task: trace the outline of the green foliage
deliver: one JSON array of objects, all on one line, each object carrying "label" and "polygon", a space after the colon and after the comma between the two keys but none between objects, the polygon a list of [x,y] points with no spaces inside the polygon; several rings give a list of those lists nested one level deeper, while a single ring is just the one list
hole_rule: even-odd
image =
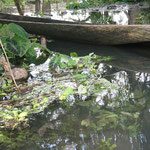
[{"label": "green foliage", "polygon": [[[124,131],[129,132],[131,136],[136,136],[138,131],[139,125],[138,126],[139,116],[139,112],[137,112],[137,110],[132,112],[126,111],[121,110],[128,106],[121,106],[124,108],[116,108],[115,112],[110,109],[103,109],[99,106],[95,106],[95,107],[90,108],[91,112],[91,115],[86,118],[85,119],[81,121],[81,125],[88,128],[96,131],[100,131],[108,129],[114,129],[118,128]],[[88,104],[85,104],[85,106],[89,107],[92,105]],[[109,103],[106,99],[105,101],[108,106],[109,104]],[[129,108],[131,109],[130,111],[134,108]],[[135,105],[134,107],[136,107]],[[80,106],[80,103],[79,104]],[[95,117],[92,117],[93,116]]]},{"label": "green foliage", "polygon": [[[2,38],[1,36],[1,38],[5,48],[9,55],[9,56],[14,55],[22,57],[23,56],[30,50],[34,48],[33,47],[32,44],[28,38],[29,36],[25,31],[24,29],[19,26],[15,24],[12,23],[7,25],[5,24],[0,30]],[[35,52],[34,54],[36,54]]]},{"label": "green foliage", "polygon": [[22,124],[23,123],[24,125],[24,127],[27,121],[26,117],[28,114],[29,113],[25,111],[21,112],[19,109],[15,108],[14,110],[12,106],[7,106],[6,109],[2,110],[1,111],[0,115],[3,120],[1,123],[5,123],[2,125],[0,123],[0,128],[3,128],[5,125],[5,128],[11,128],[12,130],[16,128]]},{"label": "green foliage", "polygon": [[99,145],[101,146],[99,146],[101,150],[113,150],[118,146],[115,144],[111,144],[111,142],[112,138],[108,138],[107,140],[102,139]]},{"label": "green foliage", "polygon": [[84,1],[80,3],[76,2],[73,2],[73,3],[66,6],[67,9],[78,9],[85,8],[89,7],[89,3],[87,1],[83,0]]},{"label": "green foliage", "polygon": [[3,7],[8,6],[14,4],[14,1],[12,0],[1,0],[0,3],[0,9],[5,8]]},{"label": "green foliage", "polygon": [[57,54],[59,55],[55,55],[51,60],[49,64],[50,69],[52,69],[52,70],[56,68],[58,64],[59,65],[61,61],[61,55]]},{"label": "green foliage", "polygon": [[83,9],[87,8],[96,7],[103,6],[107,4],[121,3],[134,2],[140,2],[145,0],[89,0],[85,1],[87,0],[82,0],[82,2],[72,2],[72,3],[67,5],[66,8],[69,9]]},{"label": "green foliage", "polygon": [[91,21],[91,23],[96,24],[115,24],[112,20],[112,16],[107,15],[107,12],[105,12],[105,14],[100,13],[102,12],[91,12],[89,18]]},{"label": "green foliage", "polygon": [[141,11],[138,15],[136,19],[136,23],[139,24],[148,24],[149,26],[150,22],[150,9],[145,9],[141,10]]},{"label": "green foliage", "polygon": [[[11,6],[11,7],[15,5],[14,2],[14,0],[1,0],[0,3],[0,9],[2,9],[6,7],[7,5],[7,7],[10,6]],[[27,1],[28,0],[19,0],[20,4],[24,7],[24,6]]]},{"label": "green foliage", "polygon": [[78,55],[76,52],[71,52],[70,55],[72,57],[76,57],[77,59]]},{"label": "green foliage", "polygon": [[[29,56],[33,56],[36,57],[36,53],[33,50],[33,46],[29,39],[28,38],[29,36],[25,30],[19,26],[13,23],[7,25],[6,24],[2,26],[2,28],[0,30],[1,34],[1,38],[4,46],[6,50],[7,51],[9,56],[13,56],[15,55],[21,57],[23,57],[27,52],[31,50],[33,53],[29,52],[32,54]],[[33,54],[34,52],[34,56]]]},{"label": "green foliage", "polygon": [[49,64],[49,68],[52,70],[56,69],[57,65],[58,66],[61,68],[71,68],[77,65],[77,64],[76,60],[74,60],[70,57],[65,55],[59,54],[58,54],[54,56],[51,60]]},{"label": "green foliage", "polygon": [[64,92],[60,92],[59,95],[59,99],[62,100],[66,100],[69,95],[74,94],[74,92],[72,88],[71,87],[67,87],[69,88],[66,88]]},{"label": "green foliage", "polygon": [[73,77],[77,79],[81,79],[88,78],[88,75],[84,74],[75,74]]},{"label": "green foliage", "polygon": [[[9,57],[9,58],[13,58],[13,60],[18,57],[22,58],[22,59],[26,57],[26,58],[30,59],[35,60],[37,56],[37,54],[35,50],[35,47],[39,47],[41,49],[45,50],[49,53],[51,52],[46,48],[39,44],[35,42],[31,42],[29,39],[29,34],[20,26],[16,24],[12,23],[9,24],[6,24],[1,27],[0,30],[0,37],[4,46],[5,49]],[[23,62],[21,59],[17,59],[15,60],[19,60]],[[2,54],[2,50],[0,48],[0,50]]]},{"label": "green foliage", "polygon": [[[97,65],[96,64],[97,61],[101,61],[104,59],[101,57],[99,57],[95,55],[92,53],[87,56],[83,57],[77,57],[77,54],[75,53],[70,53],[71,57],[65,55],[59,54],[54,55],[51,60],[49,64],[49,68],[55,73],[55,75],[59,77],[59,74],[62,78],[63,77],[63,73],[67,73],[70,74],[72,80],[76,80],[75,81],[77,84],[77,88],[73,87],[70,87],[79,95],[88,95],[102,92],[103,90],[110,89],[115,89],[118,87],[116,87],[111,83],[107,80],[102,78],[101,80],[93,81],[90,84],[88,80],[90,78],[98,75],[98,73],[96,70]],[[63,88],[65,89],[67,88],[67,91],[63,92],[61,91],[59,95],[59,99],[64,100],[66,100],[69,95],[68,93],[70,92],[66,86],[64,86],[63,82],[61,85],[61,82],[58,86]],[[89,73],[83,73],[85,69]]]}]

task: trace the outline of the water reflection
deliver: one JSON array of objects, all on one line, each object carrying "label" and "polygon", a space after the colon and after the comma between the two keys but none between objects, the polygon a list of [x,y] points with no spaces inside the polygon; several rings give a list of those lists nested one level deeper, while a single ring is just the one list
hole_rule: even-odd
[{"label": "water reflection", "polygon": [[[141,79],[140,74],[132,72],[126,71],[118,71],[113,71],[113,74],[108,74],[108,79],[120,87],[118,90],[107,91],[103,94],[98,95],[93,97],[89,97],[86,101],[82,102],[80,100],[74,105],[67,107],[61,104],[56,104],[50,108],[46,109],[44,113],[36,116],[36,120],[32,124],[32,130],[37,131],[36,136],[32,136],[32,143],[29,137],[27,140],[28,144],[28,148],[32,147],[34,149],[35,147],[39,149],[66,149],[64,150],[71,149],[82,149],[84,150],[99,149],[99,145],[101,142],[101,138],[106,140],[111,137],[112,141],[110,142],[117,144],[116,150],[127,150],[138,150],[136,149],[143,150],[141,149],[147,150],[146,148],[149,144],[149,137],[143,127],[148,125],[145,119],[150,116],[148,112],[149,100],[149,94],[150,96],[149,87],[143,82],[139,82],[138,79]],[[114,116],[111,120],[111,124],[105,120],[101,123],[102,112],[107,116],[109,113],[109,111],[115,113],[121,109],[121,113],[125,112],[140,113],[138,120],[135,119],[135,122],[138,123],[138,127],[132,130],[128,131],[124,131],[121,127],[112,129]],[[124,114],[124,118],[120,118],[123,122],[126,128],[127,127],[134,124],[134,121],[130,114]],[[100,63],[99,69],[101,68],[106,76],[107,69],[114,69],[111,67],[103,64],[102,66]],[[102,131],[100,128],[102,123],[108,124]],[[104,105],[98,102],[99,96]],[[82,126],[84,122],[88,123],[86,127]],[[129,115],[128,121],[125,119]],[[112,102],[115,105],[112,108]],[[132,135],[135,131],[136,133],[134,136]],[[140,115],[144,114],[144,118]],[[147,80],[142,77],[144,81]],[[77,96],[76,99],[80,99]]]}]

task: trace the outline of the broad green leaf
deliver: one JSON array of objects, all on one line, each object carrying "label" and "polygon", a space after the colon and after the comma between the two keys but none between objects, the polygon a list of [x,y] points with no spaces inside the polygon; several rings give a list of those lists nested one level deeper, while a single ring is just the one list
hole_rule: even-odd
[{"label": "broad green leaf", "polygon": [[74,78],[79,79],[87,78],[89,76],[85,74],[77,74],[73,76]]},{"label": "broad green leaf", "polygon": [[33,58],[37,57],[37,54],[34,48],[34,47],[32,43],[30,48],[29,48],[25,54],[26,57],[30,57],[32,58],[35,57]]},{"label": "broad green leaf", "polygon": [[3,26],[0,30],[1,35],[3,38],[7,38],[12,39],[15,35],[13,31],[11,31],[9,25],[6,24],[4,25]]},{"label": "broad green leaf", "polygon": [[62,69],[67,68],[67,65],[64,63],[60,63],[59,65]]},{"label": "broad green leaf", "polygon": [[68,66],[73,67],[77,65],[77,62],[74,60],[69,60],[68,62]]},{"label": "broad green leaf", "polygon": [[74,94],[74,90],[70,87],[68,87],[68,89],[67,87],[63,93],[61,92],[60,91],[59,96],[60,100],[66,100],[66,99],[69,95]]},{"label": "broad green leaf", "polygon": [[19,38],[19,36],[15,36],[12,40],[13,41],[8,41],[6,44],[7,51],[9,51],[9,52],[21,57],[24,56],[31,46],[32,46],[30,41],[28,39],[25,41]]},{"label": "broad green leaf", "polygon": [[11,31],[15,33],[16,35],[25,40],[29,37],[29,34],[20,26],[16,24],[12,23],[10,23],[9,26]]},{"label": "broad green leaf", "polygon": [[27,116],[28,112],[23,112],[18,115],[19,118]]},{"label": "broad green leaf", "polygon": [[49,68],[52,70],[53,70],[59,65],[61,60],[61,56],[58,54],[54,56],[51,60],[49,64]]},{"label": "broad green leaf", "polygon": [[72,58],[68,57],[70,56],[60,54],[61,59],[61,63],[66,63],[67,65],[69,61],[72,61]]},{"label": "broad green leaf", "polygon": [[75,52],[71,52],[70,55],[72,57],[78,57],[78,54]]},{"label": "broad green leaf", "polygon": [[62,67],[60,68],[74,67],[77,63],[77,62],[68,56],[60,54],[56,54],[51,60],[49,64],[50,69],[54,69],[58,66]]}]

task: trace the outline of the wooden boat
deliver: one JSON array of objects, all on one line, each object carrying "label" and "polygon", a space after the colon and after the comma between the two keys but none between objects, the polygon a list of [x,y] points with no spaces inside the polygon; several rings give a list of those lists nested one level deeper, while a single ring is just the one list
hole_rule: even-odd
[{"label": "wooden boat", "polygon": [[33,17],[21,16],[6,14],[0,13],[0,23],[3,24],[11,23],[15,23],[21,26],[28,32],[32,34],[42,35],[54,39],[60,39],[74,41],[75,41],[94,44],[109,45],[116,45],[134,43],[146,42],[150,42],[150,25],[101,25],[87,24],[83,24],[65,21],[56,20],[48,19]]}]

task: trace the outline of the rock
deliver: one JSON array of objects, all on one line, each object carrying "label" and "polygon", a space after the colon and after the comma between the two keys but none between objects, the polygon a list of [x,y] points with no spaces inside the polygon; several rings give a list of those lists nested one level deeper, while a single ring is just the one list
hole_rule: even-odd
[{"label": "rock", "polygon": [[[13,69],[12,70],[13,74],[16,81],[26,80],[28,77],[28,73],[26,69],[22,68],[15,68]],[[5,58],[0,56],[0,67],[1,65],[4,69],[5,73],[5,77],[11,79],[12,79],[9,71],[9,66]]]},{"label": "rock", "polygon": [[[28,77],[28,73],[26,69],[22,68],[15,68],[13,69],[12,70],[13,74],[16,81],[26,80]],[[11,78],[10,72],[6,72],[5,75],[5,77],[9,78],[10,80]]]}]

